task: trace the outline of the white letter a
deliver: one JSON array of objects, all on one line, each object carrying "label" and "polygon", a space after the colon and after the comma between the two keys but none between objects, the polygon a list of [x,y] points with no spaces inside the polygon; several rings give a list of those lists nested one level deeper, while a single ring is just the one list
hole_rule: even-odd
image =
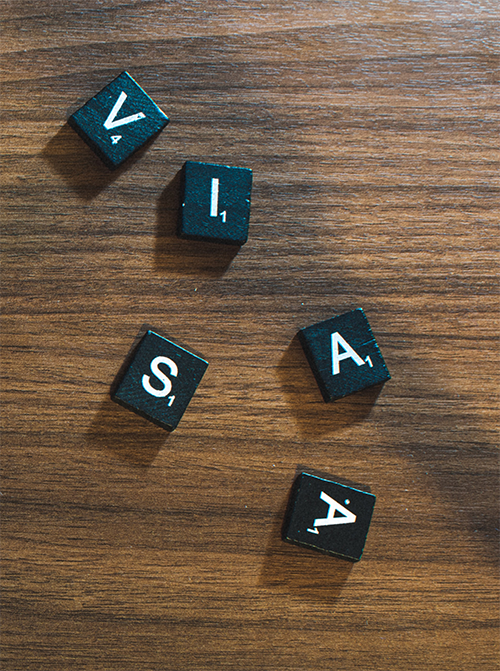
[{"label": "white letter a", "polygon": [[[352,358],[358,366],[364,365],[365,363],[361,357],[357,353],[337,331],[331,335],[332,359],[332,374],[334,375],[339,374],[340,371],[339,362],[345,359]],[[339,344],[343,348],[344,352],[339,354]]]},{"label": "white letter a", "polygon": [[[340,504],[331,497],[322,491],[320,497],[329,506],[326,518],[318,518],[314,520],[313,529],[307,529],[313,533],[319,533],[316,527],[336,525],[355,523],[356,519],[356,515]],[[342,516],[335,516],[335,512],[339,512]]]}]

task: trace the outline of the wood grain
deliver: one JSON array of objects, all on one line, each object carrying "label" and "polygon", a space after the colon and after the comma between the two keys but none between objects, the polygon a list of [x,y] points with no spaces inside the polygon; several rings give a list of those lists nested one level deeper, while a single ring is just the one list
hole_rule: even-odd
[{"label": "wood grain", "polygon": [[[402,0],[207,2],[2,1],[3,177],[3,664],[10,671],[188,671],[192,670],[489,671],[498,667],[498,334],[497,261],[499,200],[498,95],[499,6],[491,1],[446,0],[412,3]],[[170,435],[109,401],[109,387],[142,324],[148,322],[201,352],[211,364],[179,427]],[[301,468],[372,489],[378,498],[363,560],[355,565],[281,543],[280,526],[292,480]],[[254,172],[249,242],[239,251],[176,239],[178,172],[186,159],[250,167]],[[356,307],[364,308],[393,378],[383,387],[324,404],[295,336],[300,328]],[[168,129],[120,170],[110,173],[66,124],[67,116],[126,68],[171,119]]]}]

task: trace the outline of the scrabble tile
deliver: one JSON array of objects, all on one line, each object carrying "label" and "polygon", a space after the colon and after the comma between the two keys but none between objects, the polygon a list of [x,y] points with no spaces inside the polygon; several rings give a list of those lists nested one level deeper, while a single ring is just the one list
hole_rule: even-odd
[{"label": "scrabble tile", "polygon": [[131,360],[118,383],[112,389],[111,399],[165,429],[172,430],[177,426],[197,388],[208,366],[207,362],[198,356],[148,329],[134,350]]},{"label": "scrabble tile", "polygon": [[252,179],[251,169],[188,161],[184,165],[183,174],[182,201],[177,232],[178,236],[182,238],[236,245],[242,245],[248,240],[248,233]]},{"label": "scrabble tile", "polygon": [[169,119],[127,72],[123,72],[68,119],[68,123],[94,151],[110,169],[117,168],[131,155],[168,124]]},{"label": "scrabble tile", "polygon": [[335,400],[390,379],[390,375],[363,310],[359,308],[300,330],[298,336],[317,382],[325,402]]},{"label": "scrabble tile", "polygon": [[317,550],[321,552],[358,562],[362,555],[376,499],[372,494],[302,472],[297,478],[293,486],[282,530],[282,537],[284,541]]}]

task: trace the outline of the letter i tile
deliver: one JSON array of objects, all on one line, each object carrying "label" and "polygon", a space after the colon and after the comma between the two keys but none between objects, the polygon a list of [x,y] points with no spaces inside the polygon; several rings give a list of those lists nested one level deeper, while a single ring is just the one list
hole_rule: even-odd
[{"label": "letter i tile", "polygon": [[188,161],[183,166],[182,200],[177,235],[182,238],[242,246],[247,241],[248,235],[252,173],[251,169]]}]

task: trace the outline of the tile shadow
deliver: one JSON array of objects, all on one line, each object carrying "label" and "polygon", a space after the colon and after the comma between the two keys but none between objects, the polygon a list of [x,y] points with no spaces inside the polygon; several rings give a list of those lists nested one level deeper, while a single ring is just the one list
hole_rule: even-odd
[{"label": "tile shadow", "polygon": [[41,155],[56,173],[60,175],[74,192],[84,201],[91,201],[140,159],[155,138],[152,138],[120,167],[112,171],[108,168],[104,164],[92,150],[66,122],[42,150]]},{"label": "tile shadow", "polygon": [[259,578],[259,586],[271,589],[295,593],[301,597],[330,603],[338,599],[353,567],[353,562],[322,554],[316,551],[303,548],[284,542],[281,538],[281,532],[283,521],[288,504],[289,493],[287,493],[274,520]]},{"label": "tile shadow", "polygon": [[159,451],[166,442],[170,433],[143,418],[113,402],[110,398],[106,398],[101,404],[86,434],[86,444],[93,449],[106,452],[121,461],[126,462],[132,466],[145,468],[151,465],[157,456]]},{"label": "tile shadow", "polygon": [[219,277],[223,276],[240,250],[240,246],[225,245],[200,241],[185,240],[176,237],[177,225],[181,201],[182,168],[164,189],[158,201],[157,210],[157,226],[154,261],[156,272],[174,272],[189,276]]},{"label": "tile shadow", "polygon": [[130,367],[135,351],[141,340],[148,330],[151,330],[161,335],[166,335],[159,332],[161,331],[145,321],[140,327],[121,365],[110,386],[110,394],[113,395],[129,367]]},{"label": "tile shadow", "polygon": [[314,438],[318,438],[334,430],[339,430],[363,421],[370,413],[382,389],[383,384],[376,385],[331,403],[324,402],[297,335],[295,335],[278,364],[276,371],[283,390],[285,399],[292,412],[300,434]]}]

